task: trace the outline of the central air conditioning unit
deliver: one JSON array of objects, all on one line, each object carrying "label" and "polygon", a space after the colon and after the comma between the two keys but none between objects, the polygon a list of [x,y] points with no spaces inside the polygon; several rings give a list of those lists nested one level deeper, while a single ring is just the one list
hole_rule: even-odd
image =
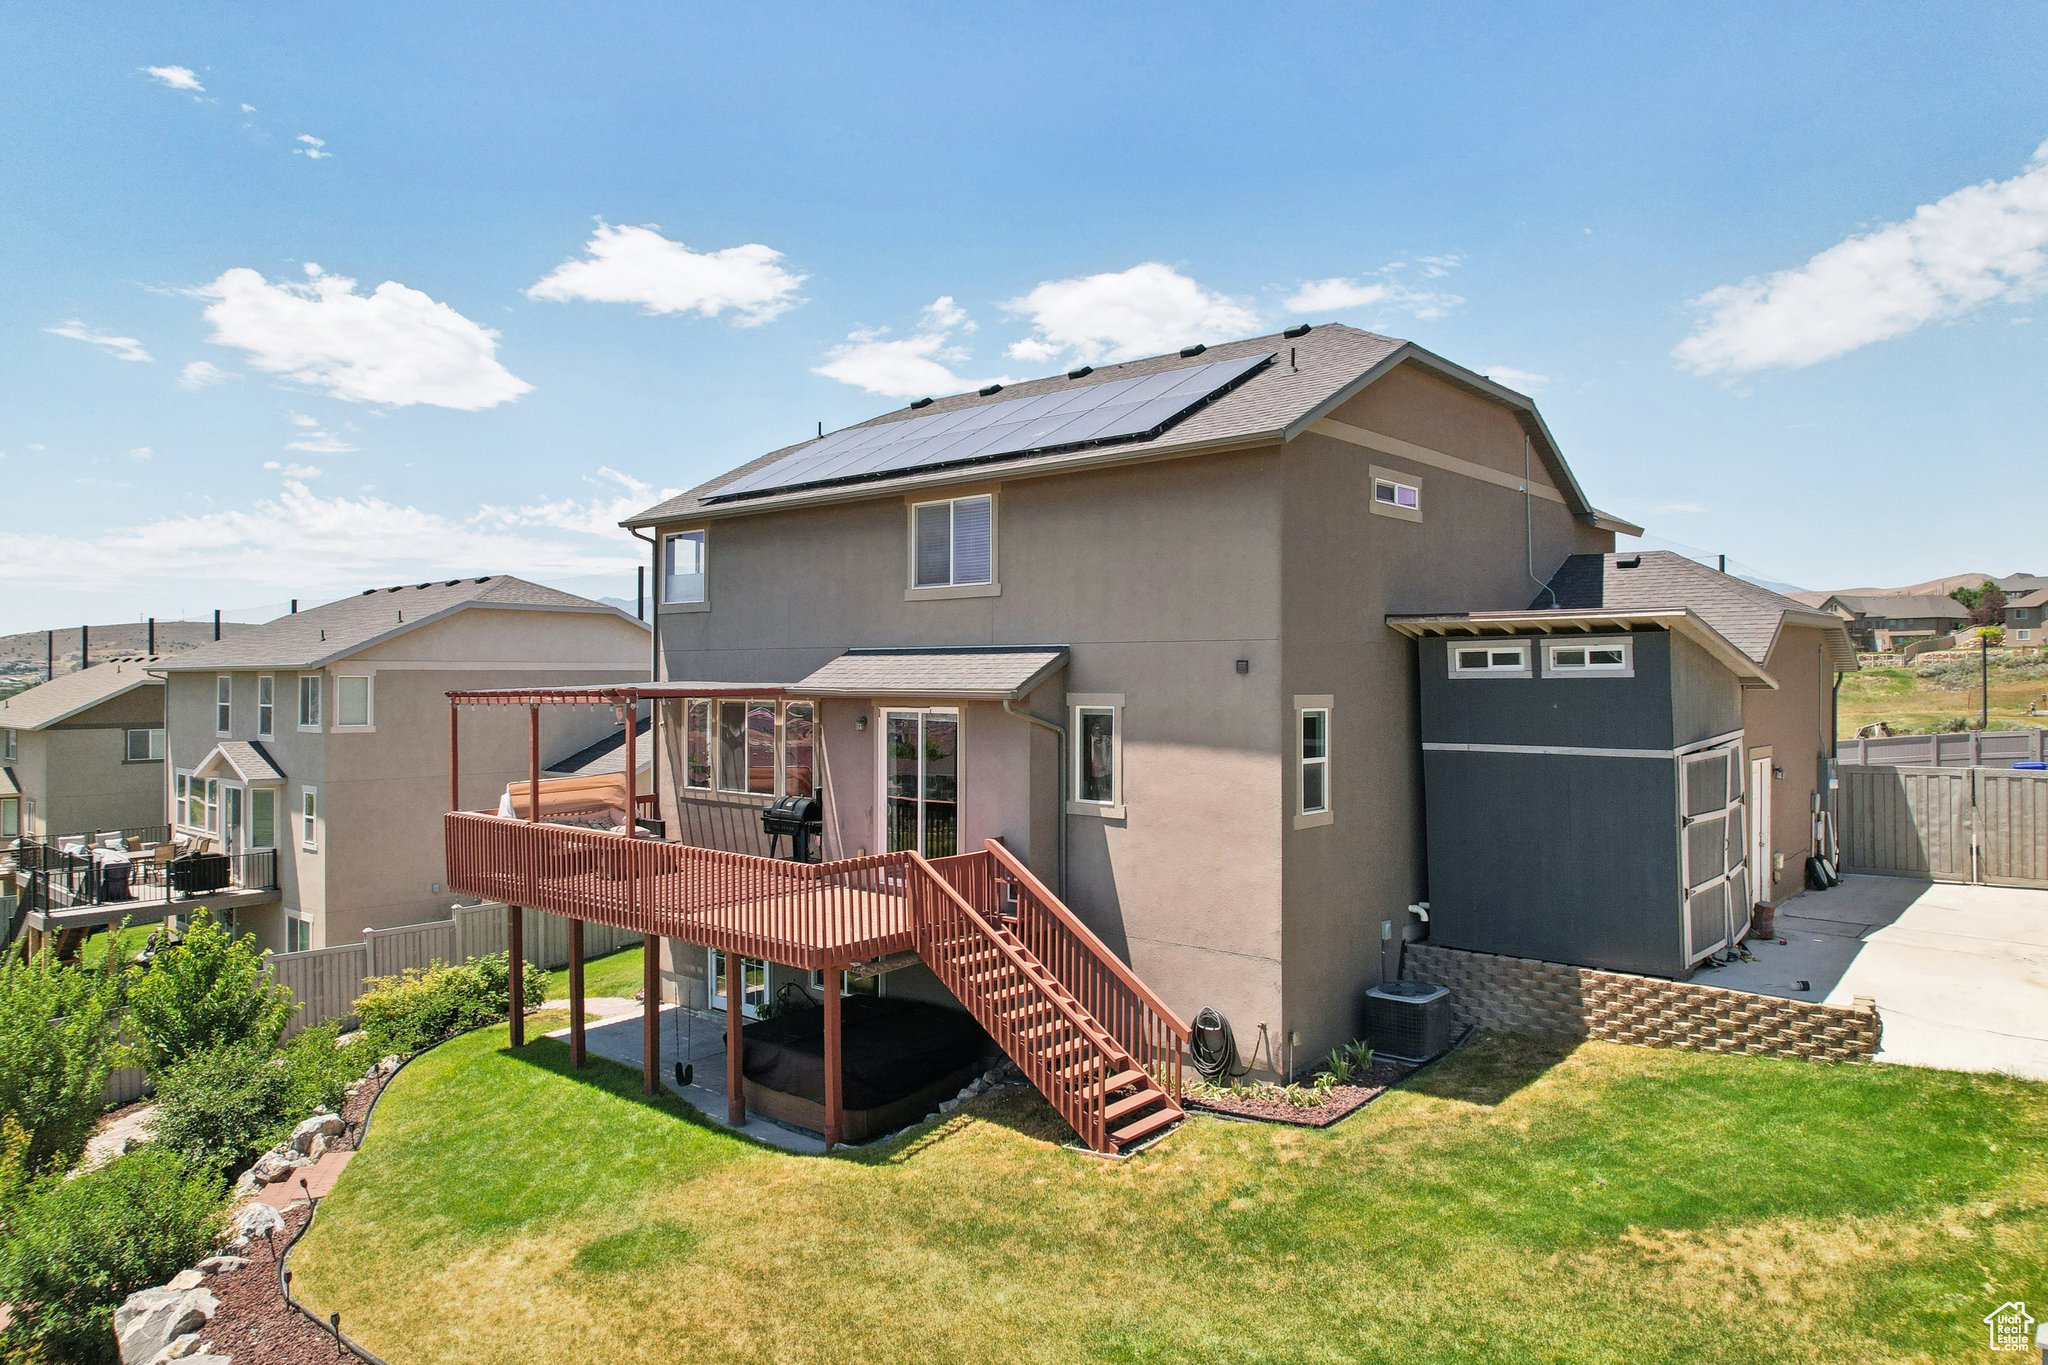
[{"label": "central air conditioning unit", "polygon": [[1364,1011],[1364,1035],[1376,1055],[1407,1062],[1425,1062],[1443,1053],[1451,1044],[1453,1025],[1449,988],[1404,979],[1387,982],[1366,992]]}]

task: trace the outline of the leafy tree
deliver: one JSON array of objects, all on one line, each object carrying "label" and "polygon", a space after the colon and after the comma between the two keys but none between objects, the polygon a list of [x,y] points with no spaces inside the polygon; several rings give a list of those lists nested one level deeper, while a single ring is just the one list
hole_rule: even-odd
[{"label": "leafy tree", "polygon": [[1949,594],[1952,598],[1967,609],[1974,611],[1982,594],[1983,588],[1958,587]]},{"label": "leafy tree", "polygon": [[18,1161],[30,1173],[68,1166],[78,1158],[102,1109],[104,1086],[120,1052],[118,1015],[119,981],[110,969],[90,970],[61,964],[47,950],[25,961],[10,953],[0,958],[0,1129],[11,1124],[27,1137]]},{"label": "leafy tree", "polygon": [[145,1066],[154,1077],[189,1055],[237,1044],[248,1044],[266,1053],[274,1049],[295,1007],[289,989],[269,981],[253,934],[237,939],[202,908],[179,944],[155,954],[150,963],[129,973],[130,1023]]},{"label": "leafy tree", "polygon": [[1972,625],[1987,625],[1999,623],[2007,603],[2006,595],[1994,584],[1987,582],[1979,591],[1976,603],[1971,608],[1969,620]]}]

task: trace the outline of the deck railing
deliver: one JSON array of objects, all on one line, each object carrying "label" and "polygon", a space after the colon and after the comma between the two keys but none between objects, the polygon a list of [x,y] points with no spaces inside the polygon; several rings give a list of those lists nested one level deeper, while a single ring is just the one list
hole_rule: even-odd
[{"label": "deck railing", "polygon": [[681,939],[735,954],[820,969],[914,947],[905,882],[910,856],[899,852],[810,865],[479,813],[457,812],[444,816],[449,887],[456,891],[634,931]]},{"label": "deck railing", "polygon": [[162,862],[131,855],[124,864],[114,864],[102,854],[68,852],[43,843],[24,844],[17,854],[21,857],[19,877],[23,908],[46,911],[138,901],[202,901],[209,892],[277,889],[277,856],[273,849],[226,855],[204,854],[191,859]]}]

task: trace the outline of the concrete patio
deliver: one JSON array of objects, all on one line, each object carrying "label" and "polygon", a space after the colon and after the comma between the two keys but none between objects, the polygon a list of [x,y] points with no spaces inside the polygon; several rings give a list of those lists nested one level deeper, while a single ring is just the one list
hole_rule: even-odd
[{"label": "concrete patio", "polygon": [[1695,973],[1696,982],[1775,996],[1847,1005],[1860,995],[1874,998],[1885,1028],[1879,1062],[2048,1078],[2048,891],[1950,884],[1856,875],[1831,891],[1807,893],[1779,907],[1776,938],[1746,943],[1755,960]]}]

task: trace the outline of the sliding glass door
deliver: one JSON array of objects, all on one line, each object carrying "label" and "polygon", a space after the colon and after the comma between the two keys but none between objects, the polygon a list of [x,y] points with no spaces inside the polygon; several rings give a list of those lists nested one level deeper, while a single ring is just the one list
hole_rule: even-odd
[{"label": "sliding glass door", "polygon": [[914,850],[931,859],[958,853],[959,763],[959,716],[957,710],[883,710],[882,717],[883,844],[887,851]]}]

